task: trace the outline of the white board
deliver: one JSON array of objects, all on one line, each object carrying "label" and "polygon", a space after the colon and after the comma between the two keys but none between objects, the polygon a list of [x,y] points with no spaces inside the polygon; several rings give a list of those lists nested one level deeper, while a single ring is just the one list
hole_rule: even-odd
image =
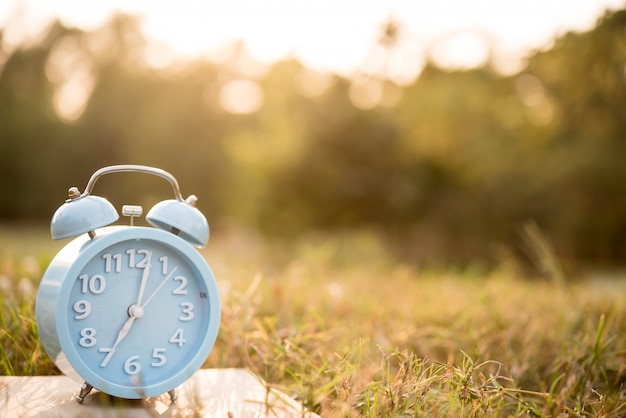
[{"label": "white board", "polygon": [[107,418],[112,417],[136,418],[173,417],[199,417],[248,418],[274,417],[278,418],[297,417],[315,418],[319,416],[307,411],[298,403],[283,393],[274,389],[244,369],[200,369],[193,377],[176,389],[177,400],[172,403],[168,394],[142,400],[128,400],[111,397],[93,390],[80,405],[75,399],[80,391],[80,384],[65,376],[42,376],[28,377],[0,376],[0,417],[13,418]]}]

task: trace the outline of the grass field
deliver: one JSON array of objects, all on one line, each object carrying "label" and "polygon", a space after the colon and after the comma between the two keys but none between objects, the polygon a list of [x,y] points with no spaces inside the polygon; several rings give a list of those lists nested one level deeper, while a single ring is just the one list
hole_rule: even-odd
[{"label": "grass field", "polygon": [[[422,269],[393,259],[374,235],[366,233],[335,237],[311,236],[286,245],[268,244],[249,234],[216,234],[203,253],[216,274],[222,296],[222,324],[216,345],[204,367],[245,367],[324,417],[481,416],[551,417],[556,416],[626,417],[626,275],[614,274],[609,278],[548,276],[526,279],[505,265],[495,270]],[[0,337],[0,373],[6,375],[42,375],[59,373],[39,345],[34,315],[36,289],[44,268],[63,243],[51,243],[46,228],[0,228],[0,298],[2,305]],[[544,254],[546,265],[550,265],[550,254]]]}]

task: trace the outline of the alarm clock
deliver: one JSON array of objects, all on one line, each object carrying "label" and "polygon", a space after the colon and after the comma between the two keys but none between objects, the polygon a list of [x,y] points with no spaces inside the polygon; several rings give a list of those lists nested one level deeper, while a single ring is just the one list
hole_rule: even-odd
[{"label": "alarm clock", "polygon": [[[93,387],[112,396],[129,399],[138,399],[169,393],[173,402],[176,398],[175,388],[192,376],[205,362],[216,340],[220,322],[220,302],[217,284],[210,267],[195,247],[204,247],[210,237],[207,220],[195,206],[196,196],[183,199],[176,179],[169,173],[158,168],[136,165],[119,165],[101,168],[92,175],[83,193],[74,187],[70,188],[69,199],[52,215],[51,234],[54,240],[75,237],[51,261],[41,280],[36,301],[36,323],[43,347],[59,369],[65,374],[83,384],[76,400],[81,404]],[[130,218],[130,226],[110,225],[119,219],[119,214],[110,202],[91,193],[97,179],[108,173],[135,172],[159,176],[170,181],[176,198],[157,203],[145,216],[151,227],[133,225],[133,219],[144,212],[140,206],[123,206],[122,213]]]}]

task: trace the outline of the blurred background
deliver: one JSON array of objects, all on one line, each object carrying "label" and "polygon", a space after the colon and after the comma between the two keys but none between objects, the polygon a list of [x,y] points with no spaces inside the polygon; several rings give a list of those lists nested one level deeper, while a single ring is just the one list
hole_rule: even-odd
[{"label": "blurred background", "polygon": [[[367,230],[400,259],[411,263],[497,266],[510,261],[533,265],[532,237],[550,246],[567,268],[618,268],[626,262],[626,4],[622,1],[543,2],[445,1],[286,2],[282,1],[101,1],[94,5],[79,1],[10,0],[0,6],[0,206],[0,223],[46,223],[66,198],[69,186],[84,188],[93,171],[111,164],[144,164],[166,169],[178,179],[184,196],[194,193],[215,234],[239,231],[269,240],[290,240],[320,234],[341,234]],[[139,174],[102,177],[93,191],[116,204],[142,204],[146,210],[159,200],[173,197],[168,183]]]}]

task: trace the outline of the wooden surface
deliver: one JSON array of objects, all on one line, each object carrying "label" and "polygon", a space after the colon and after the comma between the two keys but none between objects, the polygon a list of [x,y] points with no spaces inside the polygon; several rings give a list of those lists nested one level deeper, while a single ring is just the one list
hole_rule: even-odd
[{"label": "wooden surface", "polygon": [[83,404],[79,404],[75,399],[79,392],[81,384],[65,376],[47,376],[25,377],[0,376],[0,417],[7,418],[92,418],[109,417],[113,418],[176,417],[216,417],[221,418],[302,417],[313,418],[318,416],[304,410],[302,406],[286,395],[274,389],[269,390],[266,384],[244,369],[201,369],[192,378],[176,389],[177,399],[173,404],[167,394],[143,400],[127,400],[114,398],[94,390],[85,399]]}]

